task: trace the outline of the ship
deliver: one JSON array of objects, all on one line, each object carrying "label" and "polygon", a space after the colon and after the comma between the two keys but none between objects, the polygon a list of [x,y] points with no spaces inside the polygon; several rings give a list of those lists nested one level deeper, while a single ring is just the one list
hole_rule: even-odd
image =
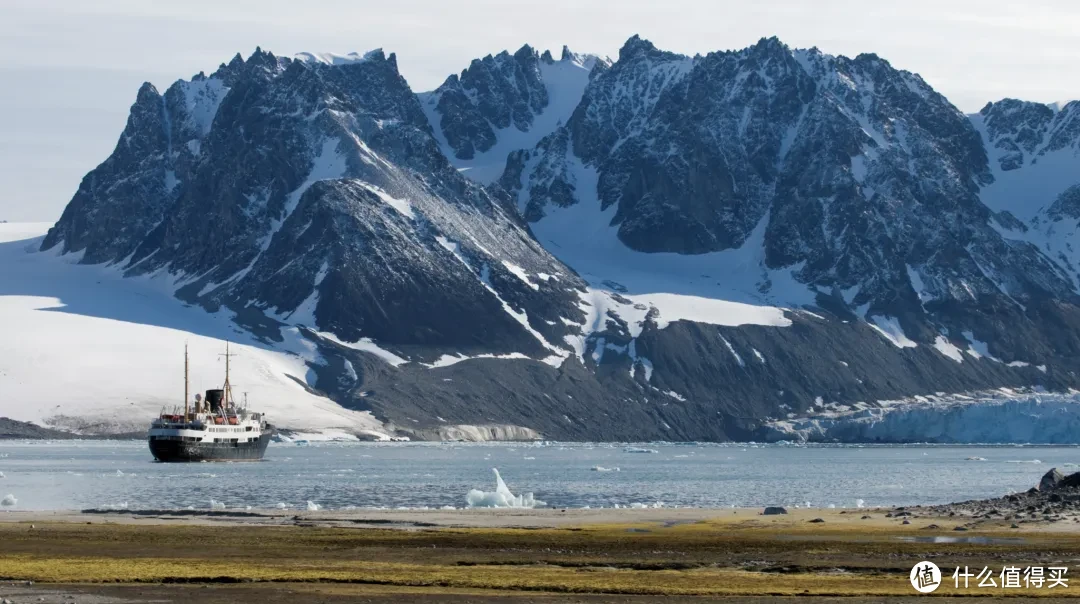
[{"label": "ship", "polygon": [[222,388],[206,390],[205,396],[195,395],[193,404],[189,397],[189,367],[187,345],[184,356],[184,403],[182,411],[178,406],[170,410],[163,409],[157,418],[152,421],[148,435],[149,448],[156,461],[163,462],[245,461],[262,460],[274,430],[264,414],[248,410],[245,397],[244,405],[238,407],[233,399],[230,382],[229,360],[232,355],[226,342],[225,363],[225,380]]}]

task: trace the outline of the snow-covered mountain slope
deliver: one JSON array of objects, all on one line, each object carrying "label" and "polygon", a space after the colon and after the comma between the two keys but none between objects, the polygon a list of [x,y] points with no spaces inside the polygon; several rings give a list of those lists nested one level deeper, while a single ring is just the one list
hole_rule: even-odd
[{"label": "snow-covered mountain slope", "polygon": [[1044,211],[1068,189],[1080,181],[1080,100],[1063,105],[1051,105],[1007,99],[989,104],[969,118],[980,133],[987,150],[993,181],[982,187],[981,196],[984,203],[994,211],[1008,211],[1021,221],[1027,221]]},{"label": "snow-covered mountain slope", "polygon": [[983,140],[988,151],[993,180],[981,187],[981,199],[989,208],[1000,213],[994,223],[1005,238],[1034,245],[1059,266],[1075,286],[1080,285],[1080,241],[1075,240],[1080,219],[1080,101],[1050,105],[1006,99],[989,105],[970,118]]},{"label": "snow-covered mountain slope", "polygon": [[387,429],[368,412],[350,411],[304,386],[312,373],[307,364],[321,362],[315,350],[292,330],[286,334],[289,340],[272,349],[237,327],[225,312],[215,314],[184,304],[173,296],[173,282],[166,273],[125,279],[118,267],[76,265],[77,257],[37,251],[48,224],[8,223],[0,225],[0,314],[3,318],[4,337],[0,339],[0,416],[80,432],[105,433],[143,431],[162,408],[183,404],[183,351],[186,343],[190,349],[192,393],[221,386],[225,369],[221,358],[227,340],[233,341],[232,379],[238,398],[246,393],[251,406],[269,414],[272,424],[297,430],[314,431],[337,429],[374,438],[386,437]]},{"label": "snow-covered mountain slope", "polygon": [[[833,57],[814,50],[793,50],[772,38],[747,49],[692,57],[666,52],[635,36],[621,49],[618,62],[592,79],[570,121],[530,150],[510,154],[501,184],[516,195],[519,208],[541,243],[596,284],[632,272],[628,291],[657,286],[731,300],[754,300],[787,307],[811,305],[864,320],[897,346],[928,348],[957,363],[947,351],[986,342],[995,359],[1031,363],[1057,354],[1074,355],[1075,343],[1060,347],[1062,325],[1073,340],[1077,335],[1075,287],[1058,266],[1033,244],[1001,236],[1000,223],[979,198],[979,187],[994,180],[979,134],[966,117],[916,75],[895,69],[878,56]],[[1044,320],[1056,316],[1052,329]]]},{"label": "snow-covered mountain slope", "polygon": [[520,149],[532,148],[542,138],[567,121],[577,106],[593,72],[607,67],[610,63],[593,55],[577,55],[564,46],[559,60],[555,61],[549,51],[540,54],[526,44],[512,55],[505,51],[476,60],[459,75],[452,75],[435,91],[418,94],[419,99],[441,148],[448,159],[471,179],[484,184],[494,181],[502,174],[508,153]]},{"label": "snow-covered mountain slope", "polygon": [[[754,438],[768,421],[813,413],[825,402],[843,404],[1010,386],[1076,387],[1080,315],[1071,278],[1041,247],[1003,232],[1004,213],[991,211],[978,196],[995,179],[977,127],[920,79],[870,54],[851,59],[789,48],[773,38],[744,50],[689,57],[662,51],[635,35],[612,65],[565,51],[559,61],[528,48],[479,60],[432,93],[414,95],[398,72],[394,54],[304,55],[288,60],[260,50],[158,93],[149,83],[141,89],[114,154],[89,175],[40,247],[68,270],[111,273],[119,297],[128,283],[153,283],[217,325],[240,330],[265,355],[306,354],[304,384],[349,409],[370,413],[391,433],[420,437],[541,435],[546,438],[604,440]],[[147,313],[130,320],[141,328],[173,327],[166,318]]]}]

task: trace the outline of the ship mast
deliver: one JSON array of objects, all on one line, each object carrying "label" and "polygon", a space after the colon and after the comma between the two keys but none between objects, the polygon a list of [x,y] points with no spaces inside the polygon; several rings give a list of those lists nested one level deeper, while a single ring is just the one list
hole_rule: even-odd
[{"label": "ship mast", "polygon": [[185,355],[184,384],[184,420],[185,422],[189,421],[189,372],[188,349],[188,345],[185,341]]},{"label": "ship mast", "polygon": [[224,388],[224,397],[223,406],[226,410],[232,407],[232,399],[230,381],[230,357],[235,355],[229,353],[229,343],[227,340],[226,345],[226,352],[224,355],[226,363],[226,367]]}]

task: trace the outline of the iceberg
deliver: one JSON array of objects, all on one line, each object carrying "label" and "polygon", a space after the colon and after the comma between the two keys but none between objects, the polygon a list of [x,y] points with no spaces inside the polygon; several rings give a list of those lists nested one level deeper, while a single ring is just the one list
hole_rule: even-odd
[{"label": "iceberg", "polygon": [[17,504],[17,500],[14,495],[9,494],[3,498],[0,502],[0,506],[7,507],[13,507]]},{"label": "iceberg", "polygon": [[306,507],[307,511],[319,511],[322,507],[318,504],[317,504],[310,500],[307,500]]},{"label": "iceberg", "polygon": [[475,489],[470,490],[466,496],[466,502],[469,507],[510,508],[533,508],[546,505],[546,503],[535,499],[533,493],[529,492],[516,497],[507,487],[496,468],[492,468],[496,479],[496,490],[492,492],[487,492]]}]

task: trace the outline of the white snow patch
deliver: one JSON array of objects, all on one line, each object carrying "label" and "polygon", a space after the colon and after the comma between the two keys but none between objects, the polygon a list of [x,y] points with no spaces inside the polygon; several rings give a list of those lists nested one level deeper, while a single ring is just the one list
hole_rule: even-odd
[{"label": "white snow patch", "polygon": [[943,336],[937,336],[933,345],[936,350],[937,350],[947,357],[959,363],[963,363],[963,356],[961,350],[950,342],[948,339]]},{"label": "white snow patch", "polygon": [[373,193],[388,205],[409,219],[415,219],[415,215],[412,206],[409,201],[402,199],[395,198],[379,187],[363,181],[357,181],[365,188]]},{"label": "white snow patch", "polygon": [[475,359],[491,359],[514,360],[532,360],[524,353],[516,353],[498,354],[483,354],[468,356],[463,354],[451,355],[444,354],[433,363],[424,365],[431,368],[438,368],[450,366],[465,361]]},{"label": "white snow patch", "polygon": [[963,334],[966,339],[970,342],[970,346],[966,352],[972,357],[977,359],[985,357],[990,360],[999,362],[1001,361],[989,353],[987,344],[974,338],[972,331],[964,331]]},{"label": "white snow patch", "polygon": [[721,339],[729,351],[733,356],[740,367],[745,367],[745,363],[739,354],[735,350],[731,343],[725,338],[721,335]]},{"label": "white snow patch", "polygon": [[358,381],[358,375],[353,365],[347,358],[344,362],[344,366],[346,373],[347,377],[353,382]]},{"label": "white snow patch", "polygon": [[915,342],[907,338],[902,329],[898,320],[894,317],[875,316],[869,318],[867,324],[899,348],[908,348],[918,346]]},{"label": "white snow patch", "polygon": [[922,303],[932,299],[932,295],[928,292],[926,287],[919,272],[910,265],[906,265],[907,273],[912,286],[917,295]]},{"label": "white snow patch", "polygon": [[519,266],[505,260],[501,261],[505,268],[534,290],[539,290],[539,285],[530,281],[528,274]]},{"label": "white snow patch", "polygon": [[347,342],[340,339],[334,334],[329,332],[317,332],[318,336],[326,339],[338,344],[352,349],[366,352],[375,355],[395,367],[408,363],[409,361],[400,357],[393,353],[380,347],[370,338],[364,337],[355,342]]},{"label": "white snow patch", "polygon": [[362,54],[356,52],[352,52],[345,54],[341,54],[326,52],[321,53],[303,52],[297,53],[294,58],[300,61],[310,63],[316,63],[330,65],[344,65],[358,63],[369,60],[375,54],[381,52],[381,49],[375,49]]}]

